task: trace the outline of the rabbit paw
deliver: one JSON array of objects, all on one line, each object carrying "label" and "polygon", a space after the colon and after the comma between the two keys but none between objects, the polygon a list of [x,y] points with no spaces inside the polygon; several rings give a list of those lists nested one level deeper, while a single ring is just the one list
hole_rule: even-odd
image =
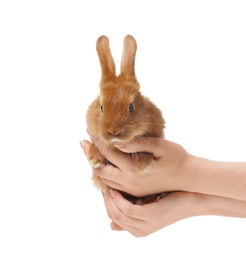
[{"label": "rabbit paw", "polygon": [[139,153],[132,154],[132,158],[133,160],[137,165],[139,170],[144,173],[145,172],[146,172],[153,166],[155,162],[155,159],[153,155],[154,154],[143,152]]},{"label": "rabbit paw", "polygon": [[91,167],[95,168],[99,168],[100,167],[106,163],[106,160],[102,155],[95,145],[91,144],[87,157],[88,160],[91,166]]}]

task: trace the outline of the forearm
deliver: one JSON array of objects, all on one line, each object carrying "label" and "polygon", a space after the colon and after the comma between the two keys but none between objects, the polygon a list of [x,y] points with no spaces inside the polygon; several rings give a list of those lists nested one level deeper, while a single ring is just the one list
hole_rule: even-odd
[{"label": "forearm", "polygon": [[187,218],[198,216],[205,216],[207,215],[216,216],[246,218],[246,201],[243,201],[234,199],[211,195],[197,193],[181,192],[173,192],[156,203],[147,204],[143,206],[135,205],[124,199],[118,191],[114,190],[114,193],[106,192],[104,195],[105,204],[107,208],[108,216],[112,219],[111,228],[114,230],[126,230],[136,236],[146,236],[169,225]]},{"label": "forearm", "polygon": [[185,164],[184,171],[180,175],[180,189],[192,192],[196,192],[227,197],[246,201],[246,163],[242,162],[225,162],[213,161],[193,156],[191,155]]},{"label": "forearm", "polygon": [[[122,145],[117,148],[121,151],[113,150],[103,146],[98,142],[98,148],[108,160],[118,167],[107,166],[100,168],[95,174],[102,178],[104,183],[115,189],[121,190],[135,196],[143,196],[151,194],[160,193],[164,191],[179,191],[195,192],[232,198],[246,201],[246,162],[219,162],[197,157],[190,154],[179,144],[158,138],[145,139],[141,138],[132,143]],[[154,165],[147,173],[143,174],[138,170],[134,164],[130,162],[126,153],[142,152],[143,151],[153,153],[157,159]],[[88,142],[85,142],[85,153],[89,144]]]},{"label": "forearm", "polygon": [[197,216],[207,215],[220,216],[235,217],[242,218],[246,218],[246,201],[239,200],[228,198],[218,196],[202,194],[195,194],[194,192],[194,206],[191,210],[190,215]]}]

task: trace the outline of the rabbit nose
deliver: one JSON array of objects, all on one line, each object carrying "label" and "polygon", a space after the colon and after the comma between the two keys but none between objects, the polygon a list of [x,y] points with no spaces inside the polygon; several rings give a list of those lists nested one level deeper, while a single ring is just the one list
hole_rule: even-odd
[{"label": "rabbit nose", "polygon": [[108,133],[113,136],[115,137],[120,136],[121,130],[108,130]]}]

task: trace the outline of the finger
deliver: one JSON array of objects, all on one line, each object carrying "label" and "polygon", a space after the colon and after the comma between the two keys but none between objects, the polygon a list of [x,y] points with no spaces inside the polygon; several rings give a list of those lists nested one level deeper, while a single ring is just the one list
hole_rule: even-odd
[{"label": "finger", "polygon": [[84,150],[84,145],[83,141],[80,141],[80,145],[83,150]]},{"label": "finger", "polygon": [[116,181],[119,177],[120,176],[121,178],[124,173],[118,168],[110,164],[108,164],[96,169],[94,169],[93,173],[98,176],[105,179],[112,181]]},{"label": "finger", "polygon": [[106,180],[108,179],[101,178],[102,182],[106,185],[114,189],[121,190],[125,192],[126,192],[124,188],[124,186],[123,186],[118,183],[112,181]]},{"label": "finger", "polygon": [[83,150],[85,155],[87,155],[88,154],[91,143],[89,141],[85,140],[84,140],[80,142],[81,147]]},{"label": "finger", "polygon": [[145,219],[143,217],[144,215],[144,206],[146,205],[133,205],[132,203],[125,199],[124,198],[120,192],[116,190],[110,190],[110,194],[113,198],[114,199],[114,203],[117,207],[122,213],[130,218],[137,220],[141,222]]},{"label": "finger", "polygon": [[127,166],[131,165],[130,161],[130,157],[126,154],[115,148],[115,149],[109,147],[104,145],[99,139],[94,136],[89,132],[87,133],[91,136],[91,140],[94,144],[99,150],[104,157],[109,161],[121,169],[124,169],[125,171],[126,166]]},{"label": "finger", "polygon": [[102,193],[105,206],[107,214],[110,219],[112,219],[112,217],[110,213],[109,206],[108,208],[108,203],[106,197],[106,192],[108,191],[103,191]]},{"label": "finger", "polygon": [[134,205],[123,197],[119,191],[113,190],[111,189],[106,195],[105,197],[107,201],[108,205],[112,218],[113,221],[122,227],[126,228],[127,226],[128,230],[130,227],[137,227],[139,224],[140,222],[142,225],[142,220],[140,219],[135,218],[131,216],[127,215],[119,208],[115,202],[115,198],[117,193],[119,197],[118,200],[120,200],[129,208],[139,207],[137,206],[139,205]]},{"label": "finger", "polygon": [[118,225],[114,222],[112,221],[110,225],[111,229],[117,231],[125,231],[125,229],[124,229]]},{"label": "finger", "polygon": [[[130,216],[126,215],[116,206],[115,201],[116,194],[118,194],[120,199],[126,202],[130,209],[131,208],[139,207],[138,205],[134,205],[125,199],[123,197],[120,192],[119,192],[115,190],[110,190],[107,195],[106,201],[108,199],[109,204],[108,205],[110,209],[112,219],[111,228],[118,230],[124,230],[130,232],[132,235],[137,237],[146,236],[147,232],[145,231],[146,227],[146,222],[140,219],[137,219],[133,217],[128,217]],[[111,196],[111,200],[109,196]]]},{"label": "finger", "polygon": [[110,190],[109,192],[108,190],[104,192],[103,195],[104,200],[107,212],[108,213],[108,217],[112,220],[114,219],[115,215],[121,214],[121,213],[115,204],[114,201],[113,197],[110,194]]},{"label": "finger", "polygon": [[110,225],[112,230],[120,231],[124,231],[128,229],[129,231],[129,228],[127,228],[127,225],[123,224],[116,220],[116,222],[114,222],[114,218],[111,212],[111,211],[115,212],[117,211],[117,207],[115,207],[112,196],[109,193],[109,191],[107,191],[103,193],[103,197],[107,213],[108,216],[112,221]]},{"label": "finger", "polygon": [[124,144],[116,144],[115,146],[120,150],[126,153],[147,152],[152,153],[156,155],[160,153],[160,151],[158,151],[159,148],[158,144],[164,139],[160,138],[141,137],[137,137],[139,138],[136,138],[132,141],[128,143]]},{"label": "finger", "polygon": [[131,228],[127,229],[123,228],[114,222],[112,221],[110,225],[111,229],[115,231],[126,231],[130,233],[134,236],[136,237],[140,237],[142,236],[141,234],[141,230],[139,230],[136,228]]},{"label": "finger", "polygon": [[137,237],[139,237],[144,236],[142,235],[143,231],[135,226],[131,226],[127,225],[124,221],[123,223],[121,222],[117,222],[119,221],[115,220],[111,222],[110,226],[112,230],[119,231],[126,231],[130,233],[134,236]]},{"label": "finger", "polygon": [[[108,164],[109,165],[106,165],[96,169],[94,169],[93,173],[101,178],[104,183],[111,187],[115,189],[120,190],[125,187],[121,184],[121,183],[125,183],[124,179],[125,175],[120,169],[112,165]],[[119,179],[121,182],[119,184]]]}]

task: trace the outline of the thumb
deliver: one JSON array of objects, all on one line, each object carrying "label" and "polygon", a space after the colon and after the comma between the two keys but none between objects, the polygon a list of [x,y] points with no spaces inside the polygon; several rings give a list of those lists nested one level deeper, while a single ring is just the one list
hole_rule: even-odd
[{"label": "thumb", "polygon": [[158,142],[159,144],[162,139],[160,138],[155,138],[146,137],[142,138],[137,138],[130,142],[125,144],[121,143],[115,144],[115,147],[123,152],[127,153],[146,152],[155,154],[156,153]]}]

